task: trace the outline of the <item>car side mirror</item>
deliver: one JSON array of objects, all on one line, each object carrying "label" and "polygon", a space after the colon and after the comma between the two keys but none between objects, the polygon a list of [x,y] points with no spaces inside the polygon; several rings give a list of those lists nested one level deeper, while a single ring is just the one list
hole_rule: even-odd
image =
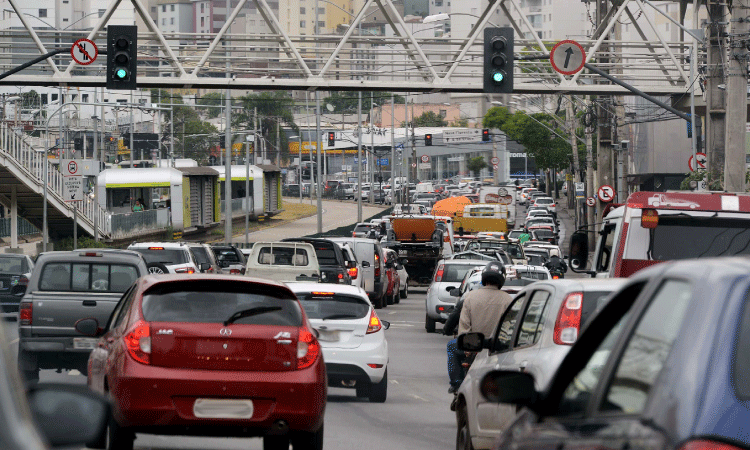
[{"label": "car side mirror", "polygon": [[586,231],[579,231],[574,232],[571,238],[569,253],[569,265],[574,272],[581,273],[585,273],[588,262],[589,251],[588,248],[588,236]]},{"label": "car side mirror", "polygon": [[362,267],[365,268],[369,267],[372,265],[368,262],[370,261],[362,261]]},{"label": "car side mirror", "polygon": [[211,264],[209,263],[201,263],[199,268],[201,272],[204,272],[210,269],[211,268]]},{"label": "car side mirror", "polygon": [[534,404],[539,397],[539,393],[536,391],[534,379],[530,374],[516,371],[491,371],[483,377],[480,383],[480,392],[489,402],[512,404],[520,406],[529,406]]},{"label": "car side mirror", "polygon": [[387,330],[390,328],[391,324],[389,321],[383,320],[381,318],[381,323],[384,329]]},{"label": "car side mirror", "polygon": [[471,352],[480,352],[483,348],[487,348],[487,344],[484,335],[481,333],[471,332],[473,333],[466,333],[458,336],[457,343],[457,347],[459,350]]},{"label": "car side mirror", "polygon": [[104,396],[89,390],[87,386],[81,386],[65,384],[43,384],[33,386],[28,395],[30,409],[40,430],[51,446],[56,447],[81,446],[89,442],[97,441],[106,431],[110,410],[109,403]]},{"label": "car side mirror", "polygon": [[83,335],[93,337],[97,337],[102,333],[103,329],[99,327],[98,319],[92,318],[85,318],[77,321],[74,327],[77,332]]}]

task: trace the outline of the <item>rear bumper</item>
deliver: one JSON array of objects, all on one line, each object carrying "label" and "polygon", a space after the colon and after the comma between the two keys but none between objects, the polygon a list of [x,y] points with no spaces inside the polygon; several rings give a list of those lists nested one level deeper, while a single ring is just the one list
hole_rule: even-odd
[{"label": "rear bumper", "polygon": [[10,294],[0,294],[0,316],[5,317],[16,317],[18,314],[20,301],[22,297]]},{"label": "rear bumper", "polygon": [[25,338],[21,337],[19,341],[19,351],[25,352],[24,358],[19,358],[19,364],[22,369],[29,370],[37,368],[44,369],[79,369],[86,367],[91,349],[75,349],[73,343],[73,337],[69,337],[51,338],[47,337],[41,338]]},{"label": "rear bumper", "polygon": [[[350,380],[365,381],[376,383],[381,381],[385,373],[388,362],[388,352],[387,343],[384,339],[382,342],[374,342],[370,344],[364,344],[352,349],[323,347],[323,353],[328,379],[328,385],[332,387],[342,387],[341,382]],[[383,365],[378,368],[371,368],[368,364]]]},{"label": "rear bumper", "polygon": [[[290,431],[315,431],[322,425],[327,395],[325,366],[321,357],[308,369],[285,372],[263,372],[190,370],[149,366],[130,361],[125,362],[124,376],[114,376],[111,372],[108,378],[113,399],[113,414],[120,425],[138,431],[159,434],[182,434],[198,436],[230,435],[241,436],[260,436],[277,432],[279,420],[285,422]],[[222,399],[247,399],[253,401],[253,414],[251,418],[235,419],[199,418],[194,415],[193,406],[197,398]]]}]

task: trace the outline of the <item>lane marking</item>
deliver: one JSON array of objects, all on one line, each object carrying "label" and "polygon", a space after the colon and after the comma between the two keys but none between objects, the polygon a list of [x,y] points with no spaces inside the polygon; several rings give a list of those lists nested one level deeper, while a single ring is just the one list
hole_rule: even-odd
[{"label": "lane marking", "polygon": [[415,394],[410,394],[408,395],[416,399],[421,400],[425,402],[429,402],[429,400],[423,398]]}]

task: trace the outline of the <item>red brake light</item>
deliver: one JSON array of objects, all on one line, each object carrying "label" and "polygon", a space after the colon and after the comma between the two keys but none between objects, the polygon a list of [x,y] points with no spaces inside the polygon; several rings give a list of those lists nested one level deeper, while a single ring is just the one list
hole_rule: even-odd
[{"label": "red brake light", "polygon": [[567,295],[562,304],[555,324],[553,338],[554,343],[560,345],[572,345],[577,339],[580,330],[583,295],[581,292],[575,292]]},{"label": "red brake light", "polygon": [[297,348],[297,356],[298,360],[297,369],[303,369],[309,367],[315,362],[320,352],[320,345],[310,331],[305,328],[301,328],[300,330]]},{"label": "red brake light", "polygon": [[230,274],[240,274],[240,270],[238,269],[230,269]]},{"label": "red brake light", "polygon": [[330,297],[334,296],[334,293],[332,292],[319,292],[315,291],[310,293],[314,296],[321,296]]},{"label": "red brake light", "polygon": [[356,267],[348,269],[349,273],[352,279],[356,279],[358,275],[358,268]]},{"label": "red brake light", "polygon": [[150,247],[147,249],[152,250],[164,250],[164,247]]},{"label": "red brake light", "polygon": [[696,440],[687,442],[680,447],[679,450],[740,450],[740,448],[726,443],[712,441],[706,440]]},{"label": "red brake light", "polygon": [[28,286],[29,280],[25,275],[21,275],[19,278],[18,283],[16,284],[23,286]]},{"label": "red brake light", "polygon": [[642,211],[641,224],[642,228],[650,228],[648,229],[657,228],[659,220],[659,216],[657,211],[653,209],[645,209]]},{"label": "red brake light", "polygon": [[175,272],[176,273],[181,273],[194,274],[195,272],[196,271],[192,268],[191,267],[187,268],[176,269]]},{"label": "red brake light", "polygon": [[33,309],[33,302],[25,302],[20,304],[19,315],[19,319],[20,325],[32,325]]},{"label": "red brake light", "polygon": [[369,324],[367,329],[366,334],[370,334],[375,333],[381,330],[382,326],[380,321],[377,315],[373,309],[371,312]]},{"label": "red brake light", "polygon": [[442,278],[444,269],[444,264],[440,264],[438,267],[436,272],[434,281],[436,282],[440,282]]},{"label": "red brake light", "polygon": [[80,256],[85,257],[101,257],[103,256],[102,253],[92,252],[83,252],[85,253],[81,253]]},{"label": "red brake light", "polygon": [[343,273],[339,273],[338,275],[338,279],[341,280],[345,277],[344,276]]},{"label": "red brake light", "polygon": [[139,319],[130,329],[123,338],[127,349],[131,357],[142,364],[150,364],[151,343],[150,332],[150,326],[145,322]]}]

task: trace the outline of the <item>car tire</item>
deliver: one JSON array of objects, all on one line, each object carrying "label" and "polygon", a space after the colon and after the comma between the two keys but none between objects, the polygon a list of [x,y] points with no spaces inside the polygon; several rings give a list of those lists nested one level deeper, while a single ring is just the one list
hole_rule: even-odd
[{"label": "car tire", "polygon": [[111,415],[110,418],[107,429],[107,437],[106,450],[133,450],[134,446],[135,434],[131,431],[120,426]]},{"label": "car tire", "polygon": [[469,427],[467,413],[464,406],[462,406],[457,413],[457,423],[456,446],[456,450],[474,450],[471,440],[470,429]]},{"label": "car tire", "polygon": [[425,328],[428,333],[434,333],[436,329],[436,321],[428,316],[427,314],[425,317]]},{"label": "car tire", "polygon": [[316,432],[298,432],[292,435],[291,441],[293,450],[323,450],[324,427],[322,424]]},{"label": "car tire", "polygon": [[404,299],[408,297],[408,280],[407,282],[404,286],[403,290],[401,290],[400,297]]},{"label": "car tire", "polygon": [[383,403],[387,400],[388,373],[386,368],[385,372],[381,381],[377,383],[371,385],[369,395],[369,401],[372,403]]},{"label": "car tire", "polygon": [[151,274],[167,274],[170,272],[169,271],[165,265],[160,263],[151,263],[147,265],[148,273]]},{"label": "car tire", "polygon": [[29,354],[19,348],[17,360],[18,360],[19,371],[26,383],[37,383],[39,380],[39,370],[35,356],[29,356]]},{"label": "car tire", "polygon": [[399,304],[400,302],[400,291],[397,291],[394,298],[394,302],[395,304]]},{"label": "car tire", "polygon": [[290,439],[288,435],[268,435],[263,437],[263,450],[289,450]]}]

